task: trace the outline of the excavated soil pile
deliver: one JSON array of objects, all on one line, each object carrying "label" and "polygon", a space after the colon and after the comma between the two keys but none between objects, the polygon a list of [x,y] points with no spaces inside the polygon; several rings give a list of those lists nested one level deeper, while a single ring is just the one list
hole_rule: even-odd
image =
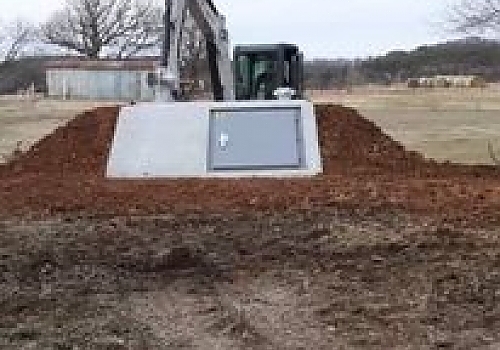
[{"label": "excavated soil pile", "polygon": [[389,170],[393,172],[410,172],[425,168],[429,165],[420,154],[406,151],[403,146],[384,134],[380,128],[373,123],[361,117],[356,110],[335,106],[318,106],[316,110],[318,115],[318,127],[320,135],[320,144],[324,166],[325,174],[360,174],[375,173],[384,174]]},{"label": "excavated soil pile", "polygon": [[[355,110],[333,106],[318,106],[320,138],[325,174],[348,174],[374,172],[384,173],[388,170],[403,172],[424,168],[428,163],[419,154],[408,152],[399,144],[386,135],[374,124],[359,116]],[[118,108],[108,107],[85,112],[38,143],[29,151],[8,165],[9,173],[21,176],[31,173],[56,176],[89,175],[104,176],[108,152],[112,141]]]},{"label": "excavated soil pile", "polygon": [[150,180],[118,181],[104,179],[107,156],[112,140],[119,107],[101,108],[84,113],[42,140],[9,164],[0,166],[0,215],[53,215],[58,213],[113,214],[145,214],[192,210],[215,211],[228,210],[286,210],[333,207],[337,208],[392,209],[436,215],[457,219],[497,220],[500,210],[500,173],[493,167],[479,167],[439,164],[425,159],[419,154],[406,151],[403,146],[386,135],[374,124],[363,118],[354,110],[336,106],[318,106],[316,110],[319,124],[320,142],[324,164],[324,174],[313,179],[193,180]]},{"label": "excavated soil pile", "polygon": [[119,107],[103,107],[85,112],[37,143],[27,152],[21,155],[4,167],[5,169],[0,168],[0,175],[11,176],[22,176],[28,174],[36,174],[46,176],[63,177],[67,175],[103,175],[108,152],[111,145]]}]

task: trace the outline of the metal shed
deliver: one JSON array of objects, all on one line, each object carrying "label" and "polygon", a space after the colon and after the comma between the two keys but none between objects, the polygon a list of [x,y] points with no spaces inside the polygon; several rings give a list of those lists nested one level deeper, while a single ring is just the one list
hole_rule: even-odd
[{"label": "metal shed", "polygon": [[148,75],[155,70],[159,62],[155,60],[130,60],[126,61],[104,60],[70,59],[72,60],[51,61],[46,66],[46,76],[48,96],[53,98],[83,100],[123,100],[150,101],[154,100],[155,94],[154,87],[148,84]]}]

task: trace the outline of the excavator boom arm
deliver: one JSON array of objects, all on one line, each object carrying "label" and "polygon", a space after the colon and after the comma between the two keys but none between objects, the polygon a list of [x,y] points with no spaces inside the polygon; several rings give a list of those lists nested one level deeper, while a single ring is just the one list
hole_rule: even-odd
[{"label": "excavator boom arm", "polygon": [[229,54],[229,40],[225,17],[219,13],[211,0],[166,0],[166,14],[171,17],[166,21],[170,24],[167,28],[166,42],[164,46],[164,65],[162,69],[162,78],[166,83],[162,84],[164,92],[161,99],[165,100],[175,100],[177,93],[180,89],[180,74],[179,65],[181,54],[182,34],[184,19],[188,9],[205,39],[213,93],[215,100],[233,100],[234,96],[231,65]]}]

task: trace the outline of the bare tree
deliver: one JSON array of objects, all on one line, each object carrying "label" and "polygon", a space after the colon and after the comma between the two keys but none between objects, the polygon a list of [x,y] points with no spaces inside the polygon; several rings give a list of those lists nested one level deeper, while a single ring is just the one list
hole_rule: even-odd
[{"label": "bare tree", "polygon": [[18,20],[12,23],[0,26],[0,44],[3,46],[0,50],[0,55],[4,61],[11,61],[17,59],[21,56],[23,50],[28,44],[36,41],[39,36],[39,31],[33,24],[22,20]]},{"label": "bare tree", "polygon": [[113,47],[117,57],[128,57],[148,48],[158,45],[161,38],[161,28],[163,24],[162,11],[149,0],[66,0],[65,9],[54,14],[51,18],[43,27],[43,32],[48,42],[73,50],[84,56],[98,59],[105,48]]},{"label": "bare tree", "polygon": [[118,58],[134,56],[141,51],[156,47],[160,48],[160,43],[163,37],[163,32],[162,28],[164,24],[163,18],[164,12],[162,8],[154,7],[156,8],[144,8],[145,11],[143,16],[139,16],[136,20],[137,20],[135,29],[131,28],[118,40],[119,44],[117,47],[117,54]]},{"label": "bare tree", "polygon": [[452,6],[450,13],[450,22],[454,30],[462,33],[477,32],[482,32],[500,29],[500,0],[459,0],[456,4]]}]

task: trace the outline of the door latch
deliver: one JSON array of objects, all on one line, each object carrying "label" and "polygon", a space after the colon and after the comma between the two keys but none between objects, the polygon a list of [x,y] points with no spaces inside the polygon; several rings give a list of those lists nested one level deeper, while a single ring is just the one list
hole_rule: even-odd
[{"label": "door latch", "polygon": [[218,141],[219,143],[220,148],[225,149],[227,148],[227,145],[229,141],[229,135],[226,133],[221,133]]}]

